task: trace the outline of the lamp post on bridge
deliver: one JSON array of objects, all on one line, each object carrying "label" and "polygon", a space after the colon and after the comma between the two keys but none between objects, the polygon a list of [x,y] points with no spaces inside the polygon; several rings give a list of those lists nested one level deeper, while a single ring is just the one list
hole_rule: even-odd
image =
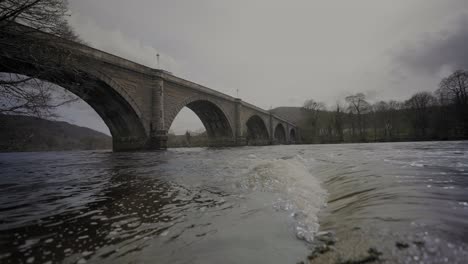
[{"label": "lamp post on bridge", "polygon": [[160,56],[158,52],[156,56],[157,58],[157,69],[160,69]]}]

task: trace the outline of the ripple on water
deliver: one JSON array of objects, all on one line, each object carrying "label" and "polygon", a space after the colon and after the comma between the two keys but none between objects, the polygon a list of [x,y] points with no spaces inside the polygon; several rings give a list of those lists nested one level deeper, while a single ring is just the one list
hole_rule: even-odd
[{"label": "ripple on water", "polygon": [[225,149],[181,149],[158,153],[113,153],[85,152],[0,154],[0,214],[0,263],[32,262],[36,263],[59,262],[79,263],[152,262],[219,262],[230,260],[241,263],[295,263],[305,258],[309,246],[315,247],[317,253],[310,261],[319,263],[381,259],[392,262],[463,263],[466,258],[468,202],[466,171],[467,144],[463,142],[411,143],[252,147]]}]

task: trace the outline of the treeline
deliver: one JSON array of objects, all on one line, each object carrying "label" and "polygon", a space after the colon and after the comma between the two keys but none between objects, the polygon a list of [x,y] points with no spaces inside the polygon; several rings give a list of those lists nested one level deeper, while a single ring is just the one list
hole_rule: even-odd
[{"label": "treeline", "polygon": [[208,146],[210,142],[207,134],[206,131],[201,132],[185,131],[187,132],[183,135],[175,135],[174,131],[169,131],[168,136],[168,147],[204,147]]},{"label": "treeline", "polygon": [[434,92],[418,92],[405,101],[379,101],[371,104],[362,93],[351,95],[345,98],[345,103],[339,103],[328,109],[324,104],[311,99],[306,101],[303,106],[303,111],[307,112],[301,123],[301,133],[304,143],[329,143],[352,142],[408,141],[435,140],[468,139],[468,71],[458,70],[440,82],[439,88]]}]

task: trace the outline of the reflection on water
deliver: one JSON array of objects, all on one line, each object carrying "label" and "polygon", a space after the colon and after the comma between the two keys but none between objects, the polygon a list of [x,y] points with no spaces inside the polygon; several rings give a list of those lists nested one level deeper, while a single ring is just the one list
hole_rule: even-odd
[{"label": "reflection on water", "polygon": [[374,258],[384,262],[463,263],[467,256],[468,232],[468,144],[463,142],[407,143],[250,147],[221,149],[181,149],[162,152],[135,153],[86,152],[24,153],[0,153],[0,263],[210,263],[217,262],[244,263],[297,263],[322,246],[325,236],[329,244],[310,259],[317,263],[356,261]]},{"label": "reflection on water", "polygon": [[[95,153],[85,159],[89,161],[74,165],[75,160],[79,162],[84,156],[71,153],[65,153],[70,159],[59,158],[61,153],[53,154],[33,153],[35,154],[12,154],[15,156],[30,155],[34,165],[27,164],[25,158],[20,165],[17,161],[6,162],[4,177],[9,181],[1,185],[2,189],[1,250],[6,262],[28,262],[60,261],[68,257],[82,262],[92,256],[104,258],[118,258],[132,252],[138,251],[147,246],[146,240],[152,237],[165,234],[169,228],[179,222],[183,222],[186,211],[212,207],[221,210],[225,207],[225,201],[221,199],[213,199],[211,190],[188,189],[183,186],[153,177],[147,177],[162,160],[151,160],[151,164],[142,164],[143,154],[124,155],[105,153]],[[17,176],[27,182],[18,182]],[[223,193],[214,193],[218,197],[222,197]],[[25,178],[21,177],[20,173],[26,173]],[[36,156],[47,156],[43,159]]]},{"label": "reflection on water", "polygon": [[[115,263],[115,261],[126,263],[144,259],[150,261],[172,262],[194,257],[228,240],[247,240],[250,233],[255,235],[255,229],[280,237],[287,236],[293,241],[293,237],[286,223],[279,232],[275,226],[280,224],[275,220],[271,221],[272,225],[259,229],[254,227],[275,214],[271,203],[274,198],[261,198],[252,202],[244,202],[249,194],[234,187],[240,185],[224,180],[235,167],[226,167],[225,161],[200,156],[214,153],[200,153],[200,149],[160,153],[107,153],[103,152],[33,153],[3,154],[2,159],[0,213],[0,259],[2,263],[52,263],[64,261],[68,263],[102,262]],[[263,233],[257,232],[257,238],[239,247],[238,252],[231,252],[231,256],[239,259],[246,249],[251,254],[255,253],[255,243],[263,239]],[[285,248],[292,247],[287,260],[300,259],[300,253],[305,254],[306,247],[298,243],[288,243]],[[223,257],[226,250],[234,251],[235,245],[226,244],[224,249],[219,249],[220,254],[206,258],[215,259]],[[180,250],[190,251],[197,248],[193,256],[180,256]],[[207,237],[219,244],[209,245],[202,241]],[[245,230],[244,237],[236,238],[237,234],[243,234],[236,228]],[[141,252],[149,246],[148,253]],[[222,225],[234,225],[232,229]],[[261,259],[260,255],[249,259]],[[251,227],[242,228],[244,224]],[[223,192],[223,188],[231,193]]]}]

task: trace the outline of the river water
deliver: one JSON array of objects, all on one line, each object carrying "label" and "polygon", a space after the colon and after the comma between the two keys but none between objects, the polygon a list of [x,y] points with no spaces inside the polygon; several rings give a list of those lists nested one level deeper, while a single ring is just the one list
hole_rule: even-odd
[{"label": "river water", "polygon": [[421,142],[405,143],[270,146],[215,149],[175,149],[161,152],[114,153],[107,151],[24,153],[0,153],[0,263],[277,263],[368,263],[374,261],[393,263],[465,263],[468,256],[468,142]]}]

